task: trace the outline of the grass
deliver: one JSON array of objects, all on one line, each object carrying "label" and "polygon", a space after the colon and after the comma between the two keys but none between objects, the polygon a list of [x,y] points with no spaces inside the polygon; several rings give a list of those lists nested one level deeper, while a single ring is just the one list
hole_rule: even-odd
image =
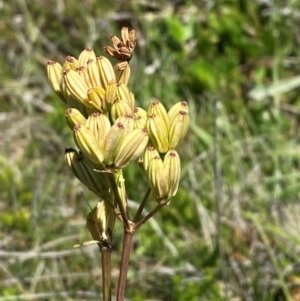
[{"label": "grass", "polygon": [[[274,301],[281,294],[295,296],[295,292],[288,290],[300,275],[299,264],[299,187],[299,86],[297,80],[299,73],[299,34],[297,14],[300,8],[296,1],[276,1],[272,2],[220,0],[211,5],[208,1],[183,1],[175,5],[165,0],[153,4],[146,1],[116,1],[112,4],[108,1],[34,1],[14,0],[0,4],[0,100],[1,104],[0,121],[1,130],[0,149],[0,300],[99,300],[101,288],[100,260],[96,248],[92,246],[73,250],[74,245],[91,239],[85,227],[85,217],[89,210],[87,202],[94,205],[98,199],[70,175],[63,161],[63,148],[72,146],[72,138],[63,118],[65,108],[51,90],[47,82],[45,64],[48,59],[62,61],[67,54],[77,57],[84,47],[93,46],[97,55],[102,55],[110,34],[119,32],[121,25],[132,27],[139,31],[138,50],[131,64],[132,72],[130,87],[140,105],[149,104],[153,98],[159,98],[168,108],[173,103],[182,99],[188,100],[191,111],[191,124],[189,133],[179,149],[182,161],[182,178],[178,195],[150,223],[142,227],[135,239],[128,279],[128,300],[248,300]],[[128,194],[133,208],[139,202],[145,188],[137,165],[126,171]],[[118,224],[114,239],[113,280],[116,285],[121,243],[122,228]],[[219,162],[220,174],[215,172],[216,162]],[[214,150],[215,142],[218,147],[217,158]],[[218,133],[213,130],[216,122]],[[218,224],[218,203],[220,207]]]}]

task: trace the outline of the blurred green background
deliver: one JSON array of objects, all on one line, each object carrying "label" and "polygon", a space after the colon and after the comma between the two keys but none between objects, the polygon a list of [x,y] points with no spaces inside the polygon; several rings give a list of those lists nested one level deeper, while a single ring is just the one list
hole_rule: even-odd
[{"label": "blurred green background", "polygon": [[[300,92],[300,2],[293,0],[221,0],[169,1],[37,0],[0,1],[0,239],[0,300],[101,300],[101,272],[99,255],[96,245],[74,250],[74,245],[91,239],[85,225],[85,218],[90,209],[87,203],[94,207],[98,199],[75,179],[68,171],[63,158],[64,148],[73,146],[72,135],[64,120],[65,107],[51,89],[47,81],[45,65],[48,59],[63,62],[67,55],[78,56],[85,47],[92,46],[97,55],[104,55],[103,47],[110,44],[109,35],[117,34],[122,26],[133,28],[138,32],[138,44],[131,65],[132,74],[129,86],[140,106],[147,107],[154,98],[158,98],[168,107],[180,100],[188,101],[191,114],[191,125],[187,136],[178,149],[182,162],[182,180],[177,196],[147,224],[142,227],[135,237],[128,278],[127,300],[137,301],[256,300],[297,300],[300,265],[299,140]],[[131,207],[135,207],[140,201],[146,188],[138,167],[134,165],[126,169],[126,184]],[[122,237],[121,224],[117,223],[113,247],[113,276],[114,292],[116,287]]]}]

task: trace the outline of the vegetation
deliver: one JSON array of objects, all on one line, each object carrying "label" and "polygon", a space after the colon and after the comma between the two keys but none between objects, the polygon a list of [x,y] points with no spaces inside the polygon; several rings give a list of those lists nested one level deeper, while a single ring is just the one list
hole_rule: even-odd
[{"label": "vegetation", "polygon": [[[298,127],[300,110],[299,85],[299,64],[300,40],[299,21],[300,3],[292,0],[256,1],[231,0],[207,1],[113,1],[37,1],[14,0],[0,2],[0,74],[1,128],[0,151],[0,300],[101,300],[101,274],[99,253],[95,245],[74,250],[73,245],[92,239],[85,226],[85,219],[90,210],[87,202],[93,206],[99,201],[94,194],[83,187],[70,173],[64,162],[64,148],[73,145],[72,136],[62,117],[66,109],[48,84],[45,66],[48,59],[62,62],[67,55],[77,56],[87,46],[92,46],[98,55],[104,54],[103,47],[109,44],[109,35],[118,33],[123,25],[138,31],[139,39],[131,65],[132,76],[129,85],[134,92],[136,101],[146,108],[154,98],[160,99],[169,109],[174,102],[186,99],[191,111],[190,130],[178,149],[182,163],[182,177],[179,191],[170,204],[140,229],[135,238],[128,276],[127,300],[172,300],[176,301],[213,300],[283,300],[296,297],[299,280],[299,218],[300,214],[299,193],[299,148]],[[134,166],[125,171],[131,208],[136,208],[144,190],[139,168]],[[113,270],[118,270],[122,240],[122,226],[117,222],[113,248]],[[112,284],[116,286],[117,276],[116,272]]]}]

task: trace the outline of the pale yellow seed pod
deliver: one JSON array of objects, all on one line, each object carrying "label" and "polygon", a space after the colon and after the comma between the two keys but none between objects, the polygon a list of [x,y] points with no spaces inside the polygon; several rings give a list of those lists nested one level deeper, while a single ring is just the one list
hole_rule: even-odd
[{"label": "pale yellow seed pod", "polygon": [[148,109],[148,116],[153,115],[159,116],[159,117],[162,121],[164,124],[164,126],[168,131],[169,127],[169,118],[166,110],[162,103],[158,100],[154,100],[150,105]]},{"label": "pale yellow seed pod", "polygon": [[182,102],[178,102],[173,105],[168,112],[169,121],[171,121],[174,117],[174,116],[178,114],[179,111],[186,111],[184,112],[189,113],[188,103],[185,101],[180,101]]},{"label": "pale yellow seed pod", "polygon": [[153,114],[148,116],[147,127],[147,128],[149,132],[150,138],[155,148],[161,153],[166,153],[168,150],[169,143],[168,142],[168,130],[164,122],[160,116]]},{"label": "pale yellow seed pod", "polygon": [[150,162],[149,168],[147,173],[148,177],[149,185],[155,198],[159,201],[167,198],[169,190],[167,179],[167,176],[164,168],[164,164],[160,157],[156,155]]},{"label": "pale yellow seed pod", "polygon": [[180,158],[178,154],[175,150],[171,150],[166,153],[166,154],[164,158],[164,167],[167,178],[169,189],[168,195],[168,199],[174,196],[177,192],[179,184],[180,178],[180,174],[181,170],[180,165]]},{"label": "pale yellow seed pod", "polygon": [[90,59],[87,63],[87,72],[89,77],[89,81],[90,81],[92,87],[100,86],[101,84],[99,71],[98,70],[97,61],[95,60]]},{"label": "pale yellow seed pod", "polygon": [[113,67],[111,63],[106,57],[103,56],[97,57],[97,65],[99,73],[101,84],[101,85],[105,90],[109,82],[113,81],[116,82],[116,78],[115,73]]},{"label": "pale yellow seed pod", "polygon": [[63,70],[70,69],[75,70],[79,67],[78,62],[79,61],[75,58],[71,56],[67,56],[63,65]]},{"label": "pale yellow seed pod", "polygon": [[74,129],[73,134],[75,142],[80,150],[82,151],[83,155],[96,164],[100,166],[102,166],[103,158],[103,149],[101,149],[96,139],[92,133],[85,125],[79,124],[74,127]]},{"label": "pale yellow seed pod", "polygon": [[189,123],[189,116],[187,112],[185,111],[180,111],[176,114],[175,112],[172,116],[172,119],[170,120],[169,135],[169,149],[174,149],[180,142],[184,137],[185,136],[188,129]]},{"label": "pale yellow seed pod", "polygon": [[86,86],[89,88],[93,87],[92,82],[91,83],[90,78],[88,72],[87,65],[83,66],[79,66],[75,71],[80,75],[82,81],[85,82]]},{"label": "pale yellow seed pod", "polygon": [[117,86],[115,81],[111,80],[107,85],[104,97],[104,100],[102,105],[103,109],[104,112],[108,112],[111,108],[112,104],[116,99]]},{"label": "pale yellow seed pod", "polygon": [[106,136],[105,141],[104,159],[104,163],[108,166],[112,166],[115,160],[117,152],[119,149],[121,145],[123,139],[125,138],[126,134],[125,128],[123,123],[119,122],[116,122],[110,129]]},{"label": "pale yellow seed pod", "polygon": [[135,129],[123,139],[121,145],[116,154],[116,157],[114,161],[114,165],[115,167],[120,169],[125,167],[131,162],[136,161],[139,157],[144,151],[148,143],[149,139],[149,135],[147,130],[145,129]]},{"label": "pale yellow seed pod", "polygon": [[155,157],[159,157],[159,153],[158,152],[155,148],[154,146],[147,146],[144,153],[143,160],[143,169],[146,173],[147,174],[151,160]]},{"label": "pale yellow seed pod", "polygon": [[122,83],[126,85],[128,85],[129,80],[130,76],[130,66],[128,62],[126,61],[125,61],[118,63],[115,67],[116,79],[117,83]]},{"label": "pale yellow seed pod", "polygon": [[89,88],[87,91],[87,95],[89,103],[90,107],[91,106],[100,112],[103,112],[103,104],[105,95],[105,91],[102,87],[98,86],[99,87]]},{"label": "pale yellow seed pod", "polygon": [[97,58],[93,50],[93,48],[89,47],[84,50],[83,50],[79,56],[78,61],[78,65],[81,66],[85,66],[90,59],[95,60],[95,62]]},{"label": "pale yellow seed pod", "polygon": [[85,126],[88,127],[98,142],[101,149],[104,149],[104,144],[105,138],[111,127],[110,122],[107,116],[106,116],[102,113],[97,112],[90,115],[87,120]]},{"label": "pale yellow seed pod", "polygon": [[133,110],[131,106],[124,100],[115,100],[112,104],[110,111],[110,117],[113,123],[114,122],[119,118],[125,115],[133,115]]},{"label": "pale yellow seed pod", "polygon": [[89,101],[87,95],[88,87],[85,82],[81,79],[80,75],[75,71],[70,69],[68,69],[63,72],[63,78],[65,82],[65,84],[68,90],[75,97],[82,103],[86,106],[92,108],[92,107],[89,103]]},{"label": "pale yellow seed pod", "polygon": [[118,85],[117,83],[117,98],[118,100],[122,100],[126,102],[130,105],[132,114],[134,110],[134,104],[132,96],[127,86],[123,83],[119,83]]},{"label": "pale yellow seed pod", "polygon": [[67,96],[61,91],[60,84],[62,77],[62,67],[59,63],[52,61],[48,61],[47,64],[47,74],[49,82],[51,85],[56,94],[59,96],[64,103],[67,103]]},{"label": "pale yellow seed pod", "polygon": [[73,130],[75,125],[80,124],[81,124],[85,125],[86,121],[86,119],[78,109],[74,108],[68,108],[66,111],[65,115],[66,121],[71,130]]}]

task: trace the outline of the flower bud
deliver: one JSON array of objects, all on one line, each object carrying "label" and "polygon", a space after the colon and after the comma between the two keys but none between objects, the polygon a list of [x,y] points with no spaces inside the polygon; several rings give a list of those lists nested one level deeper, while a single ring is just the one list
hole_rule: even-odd
[{"label": "flower bud", "polygon": [[66,111],[65,115],[66,121],[71,130],[73,130],[75,125],[80,124],[81,124],[85,125],[86,121],[86,119],[78,109],[74,108],[68,108]]},{"label": "flower bud", "polygon": [[155,148],[161,153],[166,153],[168,150],[168,130],[165,123],[162,118],[158,115],[153,114],[148,116],[147,127],[147,128],[149,132],[150,138]]},{"label": "flower bud", "polygon": [[89,47],[84,50],[83,50],[79,56],[78,61],[78,65],[81,66],[85,66],[90,59],[97,61],[96,60],[96,56],[93,50],[93,48]]},{"label": "flower bud", "polygon": [[123,168],[131,162],[132,162],[138,159],[138,157],[142,154],[146,147],[148,143],[149,139],[149,135],[147,130],[145,129],[135,129],[123,139],[121,145],[116,154],[116,157],[114,161],[114,164],[116,168]]},{"label": "flower bud", "polygon": [[97,61],[96,61],[99,73],[101,85],[105,90],[109,82],[113,81],[116,82],[116,78],[115,73],[113,67],[111,63],[106,57],[103,56],[97,57]]},{"label": "flower bud", "polygon": [[180,111],[176,114],[175,112],[172,116],[172,119],[170,120],[169,135],[169,149],[174,149],[184,137],[185,136],[188,129],[189,123],[189,116],[187,112],[185,111]]},{"label": "flower bud", "polygon": [[74,129],[73,134],[75,142],[80,150],[82,151],[83,155],[96,164],[101,166],[103,161],[103,149],[101,149],[95,137],[92,133],[85,125],[79,124],[74,127]]},{"label": "flower bud", "polygon": [[168,185],[169,189],[168,195],[168,199],[172,197],[177,193],[180,177],[180,159],[178,154],[175,150],[171,150],[166,153],[166,154],[164,158],[164,168],[167,178]]}]

